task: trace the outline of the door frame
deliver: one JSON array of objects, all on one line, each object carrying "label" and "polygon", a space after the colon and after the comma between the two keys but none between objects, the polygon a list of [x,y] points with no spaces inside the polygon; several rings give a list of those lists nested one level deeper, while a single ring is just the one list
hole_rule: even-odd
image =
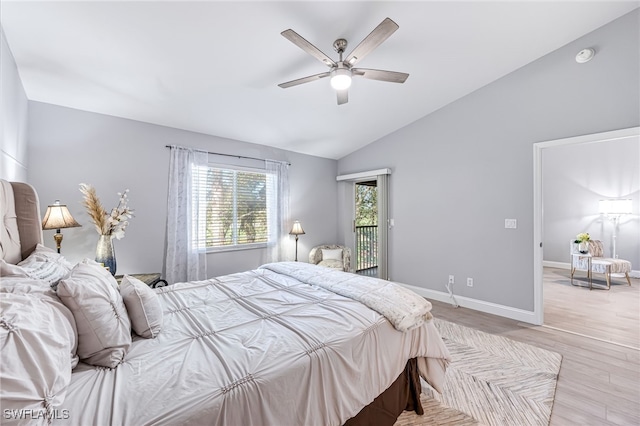
[{"label": "door frame", "polygon": [[640,127],[634,127],[625,129],[553,140],[535,143],[533,144],[534,178],[534,210],[533,214],[534,224],[533,228],[534,256],[534,312],[533,319],[535,325],[544,325],[544,320],[543,267],[543,249],[542,245],[544,232],[543,225],[543,220],[542,167],[542,154],[544,149],[566,145],[570,145],[603,142],[632,137],[640,136]]},{"label": "door frame", "polygon": [[[344,182],[350,184],[351,202],[351,211],[346,213],[351,213],[351,217],[346,220],[351,224],[350,228],[351,244],[354,248],[354,258],[357,262],[357,255],[355,245],[355,227],[353,226],[355,219],[355,183],[370,180],[377,180],[379,175],[391,175],[391,168],[383,168],[374,170],[348,174],[336,176],[337,182]],[[388,265],[388,250],[378,250],[378,278],[382,272],[389,276]],[[382,225],[378,220],[378,230],[379,246],[383,246],[388,247],[388,237],[384,238],[383,233],[379,232]],[[387,187],[387,193],[385,198],[386,206],[382,206],[388,213],[389,207],[389,192]],[[381,261],[386,262],[387,268],[381,268],[380,266]],[[378,198],[380,201],[380,193],[378,193]],[[380,191],[379,185],[377,190]],[[380,213],[380,205],[379,207],[379,215]]]}]

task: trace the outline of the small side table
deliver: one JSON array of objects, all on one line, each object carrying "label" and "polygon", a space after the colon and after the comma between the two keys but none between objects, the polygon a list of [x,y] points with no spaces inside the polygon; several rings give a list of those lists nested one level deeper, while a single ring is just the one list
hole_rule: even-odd
[{"label": "small side table", "polygon": [[[156,288],[163,287],[168,285],[167,281],[161,278],[161,273],[145,273],[141,274],[127,274],[143,282],[152,288]],[[116,275],[115,277],[119,285],[124,275]]]},{"label": "small side table", "polygon": [[592,255],[588,253],[572,253],[571,278],[571,285],[580,286],[573,283],[573,279],[574,273],[577,268],[574,265],[582,259],[587,259],[587,269],[586,267],[588,281],[590,291],[592,288]]}]

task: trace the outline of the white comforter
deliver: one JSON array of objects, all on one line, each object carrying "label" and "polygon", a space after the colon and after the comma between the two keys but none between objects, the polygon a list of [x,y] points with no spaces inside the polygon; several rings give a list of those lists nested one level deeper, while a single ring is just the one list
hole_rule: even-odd
[{"label": "white comforter", "polygon": [[295,278],[311,285],[315,285],[335,293],[360,302],[379,313],[389,320],[398,331],[405,331],[421,325],[430,318],[431,303],[426,299],[398,284],[393,282],[375,278],[366,277],[329,268],[320,268],[311,264],[292,262],[281,262],[264,265],[260,267]]},{"label": "white comforter", "polygon": [[194,283],[180,283],[157,290],[164,309],[164,328],[155,340],[135,338],[123,364],[112,370],[80,364],[74,371],[66,398],[60,409],[67,409],[70,417],[53,423],[85,425],[138,425],[147,424],[186,425],[218,424],[235,425],[341,425],[388,387],[403,370],[408,359],[418,357],[422,375],[440,390],[449,354],[431,320],[404,333],[400,332],[380,314],[356,301],[267,268]]}]

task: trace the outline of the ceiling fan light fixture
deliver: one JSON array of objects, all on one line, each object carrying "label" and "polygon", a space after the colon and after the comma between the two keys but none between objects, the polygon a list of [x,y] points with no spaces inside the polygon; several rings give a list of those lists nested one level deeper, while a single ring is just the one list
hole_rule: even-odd
[{"label": "ceiling fan light fixture", "polygon": [[344,90],[349,88],[351,84],[351,70],[343,68],[338,68],[331,71],[330,83],[334,90]]}]

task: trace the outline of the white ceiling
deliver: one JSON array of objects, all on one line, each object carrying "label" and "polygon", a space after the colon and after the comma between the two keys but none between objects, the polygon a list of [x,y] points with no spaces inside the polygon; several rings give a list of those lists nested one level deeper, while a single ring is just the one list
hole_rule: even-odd
[{"label": "white ceiling", "polygon": [[[33,100],[209,134],[329,158],[338,159],[515,70],[638,7],[638,1],[573,1],[563,2],[541,1],[447,1],[377,1],[181,2],[0,1],[0,18],[29,100]],[[392,18],[401,28],[357,65],[361,67],[406,72],[411,75],[403,85],[356,78],[350,90],[348,104],[338,106],[328,78],[284,90],[276,84],[328,70],[325,66],[279,34],[290,27],[337,61],[332,45],[336,38],[347,38],[349,52],[386,17]]]}]

